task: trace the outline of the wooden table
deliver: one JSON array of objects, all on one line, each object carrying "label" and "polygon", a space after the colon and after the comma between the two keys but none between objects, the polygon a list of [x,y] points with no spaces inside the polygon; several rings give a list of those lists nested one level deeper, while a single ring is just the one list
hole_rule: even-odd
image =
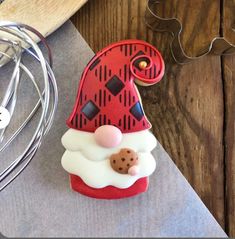
[{"label": "wooden table", "polygon": [[[153,131],[161,143],[220,224],[230,236],[235,236],[235,147],[234,143],[235,133],[235,56],[208,56],[189,64],[181,66],[174,63],[170,54],[169,45],[171,38],[167,33],[154,33],[144,25],[144,16],[146,1],[142,0],[98,0],[90,1],[77,13],[71,19],[91,47],[95,52],[107,45],[118,40],[132,38],[142,39],[155,45],[163,54],[166,64],[166,71],[164,79],[158,84],[149,88],[139,87],[142,97],[145,111],[153,125]],[[158,13],[162,16],[175,16],[182,20],[184,27],[182,38],[183,46],[188,54],[195,55],[207,46],[212,38],[222,34],[235,43],[235,35],[229,27],[232,23],[232,17],[235,12],[235,0],[190,0],[170,0],[163,6],[159,5]]]}]

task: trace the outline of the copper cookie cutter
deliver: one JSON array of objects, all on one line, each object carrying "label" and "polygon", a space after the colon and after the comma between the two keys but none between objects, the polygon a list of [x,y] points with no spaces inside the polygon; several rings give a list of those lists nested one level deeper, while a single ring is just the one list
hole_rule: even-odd
[{"label": "copper cookie cutter", "polygon": [[[172,55],[175,61],[180,64],[184,64],[200,58],[211,53],[218,55],[229,55],[235,53],[235,45],[230,42],[224,37],[218,36],[213,38],[208,47],[206,51],[199,55],[195,56],[190,56],[186,54],[182,46],[181,39],[181,34],[183,30],[183,26],[179,19],[173,17],[171,18],[163,18],[156,14],[153,9],[155,8],[157,4],[164,2],[164,0],[148,0],[146,9],[145,20],[146,25],[154,31],[164,32],[168,32],[172,34],[173,39],[170,45]],[[231,26],[232,30],[235,34],[235,25]]]}]

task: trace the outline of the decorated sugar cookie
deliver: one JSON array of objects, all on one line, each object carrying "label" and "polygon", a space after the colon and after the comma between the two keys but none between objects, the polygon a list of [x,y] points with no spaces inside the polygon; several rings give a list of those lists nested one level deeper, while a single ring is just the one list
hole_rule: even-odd
[{"label": "decorated sugar cookie", "polygon": [[73,111],[67,121],[69,129],[62,137],[62,143],[66,150],[62,158],[62,166],[70,175],[70,180],[72,189],[85,195],[90,197],[104,199],[118,199],[133,196],[145,192],[148,187],[148,178],[154,171],[156,167],[156,163],[151,151],[155,148],[157,143],[155,137],[150,131],[151,125],[146,116],[143,109],[139,93],[135,83],[145,86],[151,85],[158,82],[162,79],[164,72],[164,63],[161,55],[153,46],[143,41],[137,40],[125,40],[111,45],[103,49],[94,56],[86,67],[82,75]]}]

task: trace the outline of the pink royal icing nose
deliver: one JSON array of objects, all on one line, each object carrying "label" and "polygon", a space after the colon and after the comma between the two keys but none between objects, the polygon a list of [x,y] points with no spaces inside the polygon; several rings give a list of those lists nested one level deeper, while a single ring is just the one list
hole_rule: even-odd
[{"label": "pink royal icing nose", "polygon": [[139,172],[139,170],[140,170],[138,165],[133,165],[135,166],[130,167],[128,171],[128,174],[132,176],[136,176]]},{"label": "pink royal icing nose", "polygon": [[94,136],[97,143],[98,144],[103,147],[110,148],[114,147],[120,144],[120,143],[122,139],[122,134],[120,130],[116,127],[111,125],[103,125],[96,129],[95,134]]}]

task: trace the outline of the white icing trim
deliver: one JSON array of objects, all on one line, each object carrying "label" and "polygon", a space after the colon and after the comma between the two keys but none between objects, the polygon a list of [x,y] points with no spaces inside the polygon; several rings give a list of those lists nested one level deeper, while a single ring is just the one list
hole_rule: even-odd
[{"label": "white icing trim", "polygon": [[96,188],[102,188],[111,185],[120,188],[127,188],[134,184],[139,178],[146,177],[152,174],[156,167],[156,163],[154,158],[151,153],[138,153],[139,162],[140,170],[137,176],[131,176],[127,174],[120,174],[115,171],[111,168],[109,160],[107,159],[100,161],[93,161],[89,160],[80,152],[74,152],[66,150],[62,158],[61,162],[64,169],[70,173],[80,176],[85,183],[91,187]]},{"label": "white icing trim", "polygon": [[[157,146],[157,142],[153,134],[148,130],[131,133],[127,133],[123,134],[122,141],[117,147],[111,148],[106,148],[97,144],[93,133],[86,132],[72,129],[69,129],[62,138],[62,143],[66,149],[67,149],[62,158],[62,165],[67,172],[80,176],[85,183],[90,186],[96,188],[100,188],[111,185],[120,188],[127,188],[134,184],[139,178],[150,176],[154,171],[156,166],[155,160],[151,154],[151,151]],[[133,150],[138,154],[140,171],[135,177],[127,174],[120,174],[113,170],[108,159],[112,154],[119,152],[121,148],[129,148]]]},{"label": "white icing trim", "polygon": [[137,152],[150,152],[157,146],[157,142],[153,134],[149,130],[145,130],[132,133],[127,133],[123,134],[122,142],[117,146],[113,148],[106,148],[98,145],[95,140],[94,133],[86,132],[73,129],[69,129],[62,138],[62,143],[65,148],[70,151],[81,151],[84,156],[90,160],[96,161],[100,161],[108,158],[111,154],[119,152],[121,148],[129,148]]}]

